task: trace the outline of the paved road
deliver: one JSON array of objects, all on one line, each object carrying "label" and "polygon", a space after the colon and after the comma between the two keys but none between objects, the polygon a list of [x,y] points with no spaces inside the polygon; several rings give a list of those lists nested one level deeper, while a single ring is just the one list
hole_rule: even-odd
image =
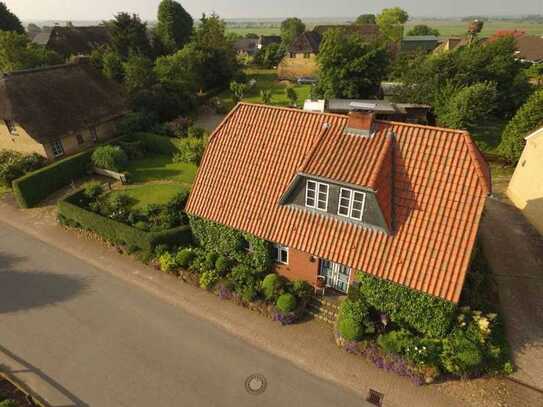
[{"label": "paved road", "polygon": [[[366,406],[358,396],[330,383],[318,379],[285,361],[255,348],[209,323],[198,319],[148,293],[18,231],[0,222],[0,363],[19,371],[18,376],[34,387],[55,406],[143,406],[147,407],[174,406]],[[268,379],[268,388],[261,396],[249,395],[244,388],[245,377],[255,372],[262,373]]]}]

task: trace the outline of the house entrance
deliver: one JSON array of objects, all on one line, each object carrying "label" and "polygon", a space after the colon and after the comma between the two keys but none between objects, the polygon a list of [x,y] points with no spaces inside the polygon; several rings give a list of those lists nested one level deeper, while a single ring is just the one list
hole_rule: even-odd
[{"label": "house entrance", "polygon": [[343,265],[325,260],[321,260],[320,264],[320,268],[319,275],[325,277],[326,281],[326,286],[334,289],[338,291],[343,293],[347,293],[349,286],[349,282],[352,270],[350,268]]}]

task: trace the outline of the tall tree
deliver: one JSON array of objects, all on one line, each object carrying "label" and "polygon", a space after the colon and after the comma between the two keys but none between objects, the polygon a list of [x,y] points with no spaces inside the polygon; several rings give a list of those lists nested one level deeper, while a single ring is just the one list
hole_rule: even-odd
[{"label": "tall tree", "polygon": [[123,63],[124,76],[125,86],[130,94],[134,94],[152,85],[155,81],[153,69],[153,62],[146,57],[134,54],[132,54],[125,63]]},{"label": "tall tree", "polygon": [[413,28],[408,31],[407,35],[410,36],[427,36],[431,35],[435,36],[439,36],[440,34],[439,30],[431,28],[427,25],[422,24],[418,25],[415,25]]},{"label": "tall tree", "polygon": [[116,15],[114,19],[108,23],[111,31],[112,41],[112,46],[115,51],[125,59],[127,59],[129,55],[133,53],[147,56],[151,56],[151,48],[147,33],[147,25],[135,14],[130,14],[123,12]]},{"label": "tall tree", "polygon": [[376,17],[374,14],[363,14],[358,17],[357,18],[354,24],[356,25],[377,24]]},{"label": "tall tree", "polygon": [[532,132],[543,126],[543,90],[539,90],[531,95],[527,102],[521,107],[507,126],[504,131],[502,136],[502,140],[498,148],[498,153],[504,158],[512,162],[517,162],[521,156],[525,143],[524,138]]},{"label": "tall tree", "polygon": [[306,27],[304,23],[298,18],[292,17],[293,18],[288,18],[281,23],[280,29],[283,46],[285,49],[289,47],[296,38],[305,31]]},{"label": "tall tree", "polygon": [[325,98],[371,98],[376,96],[381,82],[385,77],[389,60],[387,51],[383,48],[365,42],[357,35],[349,34],[341,30],[333,29],[325,33],[319,52],[318,59],[320,66],[320,78],[316,92]]},{"label": "tall tree", "polygon": [[31,43],[26,34],[21,34],[11,31],[0,31],[0,71],[2,73],[34,68],[62,63],[62,58],[56,53],[36,44]]},{"label": "tall tree", "polygon": [[25,33],[24,27],[18,17],[10,11],[7,7],[4,2],[0,2],[0,30],[5,31],[13,31],[21,34]]},{"label": "tall tree", "polygon": [[185,45],[190,40],[193,29],[193,20],[189,13],[183,8],[181,4],[173,0],[162,0],[159,6],[158,13],[158,23],[155,30],[155,38],[159,41],[162,52],[160,53],[169,54],[174,53]]},{"label": "tall tree", "polygon": [[403,36],[403,32],[404,28],[403,24],[408,21],[409,17],[408,13],[402,9],[398,7],[390,8],[383,9],[381,13],[377,17],[377,23],[380,29],[389,40],[389,41],[396,42],[401,40]]}]

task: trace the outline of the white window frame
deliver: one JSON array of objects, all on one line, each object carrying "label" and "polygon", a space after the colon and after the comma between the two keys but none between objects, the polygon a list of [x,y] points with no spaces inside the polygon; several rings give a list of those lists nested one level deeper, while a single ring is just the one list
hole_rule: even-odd
[{"label": "white window frame", "polygon": [[[328,184],[312,180],[307,180],[306,184],[305,203],[306,207],[314,209],[325,212],[328,210],[329,190],[329,186]],[[308,196],[310,192],[313,192],[313,197]],[[325,195],[325,199],[321,199],[321,194]],[[310,204],[311,199],[314,203]],[[320,205],[323,204],[323,206]]]},{"label": "white window frame", "polygon": [[58,139],[51,141],[51,146],[54,157],[59,157],[64,155],[65,153],[64,148],[62,142],[62,140]]},{"label": "white window frame", "polygon": [[[344,217],[360,221],[362,220],[364,214],[366,197],[366,193],[359,191],[347,188],[340,188],[340,191],[338,203],[338,215]],[[360,209],[354,208],[355,203],[360,203]],[[354,213],[358,211],[360,212],[360,216],[355,216]],[[347,209],[347,214],[341,212],[343,208],[343,210]],[[343,196],[344,192],[348,194],[348,198]],[[348,205],[344,204],[346,203],[341,200],[348,200]],[[356,199],[358,194],[362,199]]]},{"label": "white window frame", "polygon": [[[272,252],[273,256],[273,259],[276,263],[288,265],[289,263],[289,247],[278,244],[273,244]],[[282,261],[282,256],[283,252],[286,256],[286,261]]]}]

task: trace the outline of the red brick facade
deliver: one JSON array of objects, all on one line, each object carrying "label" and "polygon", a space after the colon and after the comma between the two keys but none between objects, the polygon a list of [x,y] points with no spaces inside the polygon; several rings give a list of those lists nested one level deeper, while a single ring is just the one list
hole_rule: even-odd
[{"label": "red brick facade", "polygon": [[289,249],[289,254],[288,265],[277,263],[274,266],[274,271],[290,280],[303,280],[315,286],[319,268],[319,259],[307,253],[290,248]]}]

